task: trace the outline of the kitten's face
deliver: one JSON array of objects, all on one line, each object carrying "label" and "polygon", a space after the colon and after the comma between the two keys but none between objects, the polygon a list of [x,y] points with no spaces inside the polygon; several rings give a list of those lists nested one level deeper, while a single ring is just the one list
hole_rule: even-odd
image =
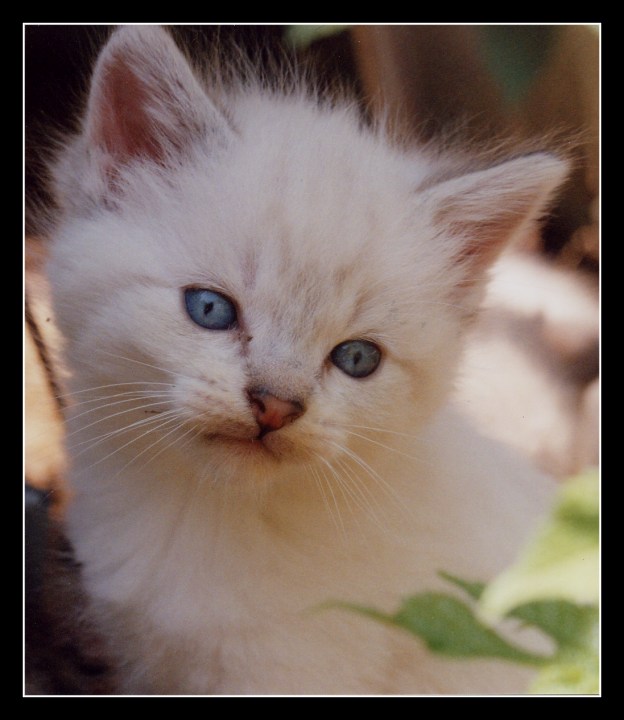
[{"label": "kitten's face", "polygon": [[394,152],[382,139],[361,130],[352,111],[322,108],[299,93],[280,99],[252,87],[221,100],[227,111],[217,108],[165,31],[151,26],[129,26],[116,31],[97,62],[82,133],[67,148],[55,170],[55,187],[63,216],[55,238],[50,269],[58,318],[65,335],[77,402],[71,412],[73,445],[96,462],[112,457],[125,467],[181,453],[175,468],[189,468],[202,477],[239,481],[278,476],[282,469],[306,463],[327,467],[348,460],[366,469],[365,454],[411,435],[444,397],[458,356],[458,339],[463,318],[475,310],[484,269],[509,237],[534,221],[565,174],[565,164],[547,154],[521,157],[486,170],[451,174],[419,154],[412,157]]},{"label": "kitten's face", "polygon": [[[201,473],[242,480],[278,472],[285,465],[332,462],[335,457],[345,458],[368,437],[393,447],[398,433],[411,433],[439,400],[449,380],[456,353],[458,314],[446,298],[447,286],[439,273],[442,265],[429,256],[425,209],[420,213],[421,243],[414,239],[414,194],[395,166],[382,178],[353,164],[346,154],[339,158],[329,140],[305,161],[255,156],[258,140],[250,137],[248,152],[229,156],[210,172],[187,169],[179,173],[168,193],[142,191],[141,200],[88,224],[75,238],[82,254],[80,272],[72,270],[60,284],[71,299],[65,317],[70,319],[71,356],[78,371],[73,390],[127,383],[101,392],[114,403],[107,412],[117,425],[136,428],[113,437],[114,444],[143,457],[180,447]],[[267,399],[272,414],[268,427],[258,405]],[[72,430],[96,417],[90,414],[78,417]],[[92,426],[93,436],[100,436],[100,424]],[[254,164],[262,171],[250,178]]]}]

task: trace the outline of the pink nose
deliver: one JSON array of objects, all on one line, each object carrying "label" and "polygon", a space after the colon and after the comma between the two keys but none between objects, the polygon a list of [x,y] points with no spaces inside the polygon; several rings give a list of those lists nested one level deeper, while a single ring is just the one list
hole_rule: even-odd
[{"label": "pink nose", "polygon": [[279,429],[301,416],[304,411],[302,404],[296,401],[283,400],[265,391],[260,390],[249,392],[249,398],[253,414],[260,429],[260,435],[261,437],[268,433]]}]

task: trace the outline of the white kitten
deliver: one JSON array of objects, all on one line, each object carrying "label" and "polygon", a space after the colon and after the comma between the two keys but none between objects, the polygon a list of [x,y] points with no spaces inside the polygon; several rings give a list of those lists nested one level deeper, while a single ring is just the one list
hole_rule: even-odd
[{"label": "white kitten", "polygon": [[566,163],[545,153],[516,158],[489,168],[453,168],[452,160],[396,151],[379,133],[362,128],[353,110],[310,99],[302,89],[276,92],[248,80],[226,93],[205,91],[168,35],[154,27],[125,27],[114,34],[96,64],[84,125],[56,165],[55,182],[61,212],[54,238],[50,270],[59,325],[64,333],[74,402],[69,411],[68,443],[75,500],[67,523],[97,616],[122,669],[126,693],[230,694],[477,693],[523,692],[527,676],[504,663],[452,661],[430,655],[416,639],[358,616],[316,607],[327,600],[347,600],[393,610],[404,595],[436,586],[438,570],[485,581],[510,562],[541,510],[547,483],[497,445],[481,439],[448,405],[463,329],[479,304],[487,267],[509,239],[535,223],[566,173]]}]

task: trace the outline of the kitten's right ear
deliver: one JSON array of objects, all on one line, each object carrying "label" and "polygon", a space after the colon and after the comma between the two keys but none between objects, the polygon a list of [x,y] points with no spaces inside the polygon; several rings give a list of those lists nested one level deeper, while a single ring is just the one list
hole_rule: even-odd
[{"label": "kitten's right ear", "polygon": [[136,160],[149,160],[166,167],[187,152],[197,138],[204,137],[217,144],[225,142],[230,131],[226,118],[212,103],[195,77],[188,63],[168,33],[163,28],[152,26],[125,26],[115,32],[104,48],[97,62],[93,75],[83,136],[94,171],[103,179],[108,189],[114,188],[119,169]]},{"label": "kitten's right ear", "polygon": [[450,265],[458,274],[455,292],[460,294],[463,306],[469,307],[468,295],[471,289],[482,286],[486,272],[506,246],[510,246],[516,238],[534,230],[570,171],[568,161],[546,152],[538,152],[510,159],[492,167],[460,175],[433,185],[422,193],[423,201],[430,204],[434,226],[439,233],[440,243],[446,243],[446,251],[450,256]]}]

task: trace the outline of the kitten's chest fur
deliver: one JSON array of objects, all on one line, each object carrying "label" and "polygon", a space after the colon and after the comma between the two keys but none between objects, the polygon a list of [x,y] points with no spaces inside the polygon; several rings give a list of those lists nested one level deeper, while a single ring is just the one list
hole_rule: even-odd
[{"label": "kitten's chest fur", "polygon": [[[264,497],[218,493],[179,477],[175,483],[169,474],[129,475],[105,495],[98,494],[96,477],[78,497],[69,524],[86,571],[86,581],[106,636],[111,638],[113,654],[124,668],[122,692],[201,694],[311,694],[471,692],[523,691],[526,676],[495,665],[484,674],[481,663],[458,665],[427,654],[417,639],[326,604],[341,601],[361,603],[392,611],[406,595],[437,586],[439,570],[477,579],[490,578],[510,561],[527,528],[524,518],[538,507],[545,488],[529,488],[519,465],[516,487],[497,494],[482,478],[503,458],[485,444],[481,452],[492,452],[475,473],[453,451],[469,446],[474,454],[476,438],[452,413],[444,412],[412,450],[420,455],[420,463],[389,453],[382,464],[391,472],[396,497],[377,489],[363,508],[338,495],[329,507],[313,484],[307,486],[296,468]],[[497,512],[500,531],[479,531]]]}]

